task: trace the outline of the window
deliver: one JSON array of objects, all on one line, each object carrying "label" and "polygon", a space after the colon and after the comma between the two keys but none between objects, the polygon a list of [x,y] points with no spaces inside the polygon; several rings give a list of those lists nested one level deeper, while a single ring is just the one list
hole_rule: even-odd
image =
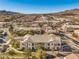
[{"label": "window", "polygon": [[50,46],[50,43],[48,43],[48,46]]},{"label": "window", "polygon": [[31,43],[28,43],[28,46],[31,46]]},{"label": "window", "polygon": [[34,43],[32,43],[32,46],[34,46]]},{"label": "window", "polygon": [[53,45],[53,44],[54,43],[50,44]]},{"label": "window", "polygon": [[50,47],[47,48],[50,49]]},{"label": "window", "polygon": [[60,46],[60,44],[57,45]]}]

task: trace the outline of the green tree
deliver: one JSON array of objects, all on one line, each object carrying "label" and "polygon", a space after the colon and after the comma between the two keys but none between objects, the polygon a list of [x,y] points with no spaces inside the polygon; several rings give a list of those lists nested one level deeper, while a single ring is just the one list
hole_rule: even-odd
[{"label": "green tree", "polygon": [[46,55],[47,55],[45,51],[43,51],[42,54],[42,59],[46,59]]},{"label": "green tree", "polygon": [[31,55],[31,59],[36,59],[36,57],[35,54],[36,56],[35,52],[32,52]]},{"label": "green tree", "polygon": [[52,51],[52,55],[55,56],[56,56],[55,47],[54,47],[50,50]]},{"label": "green tree", "polygon": [[13,47],[16,49],[20,47],[20,42],[15,40],[12,40],[12,44],[11,42],[12,46]]},{"label": "green tree", "polygon": [[24,51],[25,53],[24,54],[26,58],[27,59],[29,59],[31,55],[31,50],[27,48],[25,48]]},{"label": "green tree", "polygon": [[12,56],[16,55],[16,52],[12,50],[11,50],[7,53]]},{"label": "green tree", "polygon": [[29,30],[28,34],[33,35],[34,35],[34,31],[33,30]]},{"label": "green tree", "polygon": [[46,54],[47,56],[46,52],[41,49],[38,49],[36,52],[36,59],[46,59]]}]

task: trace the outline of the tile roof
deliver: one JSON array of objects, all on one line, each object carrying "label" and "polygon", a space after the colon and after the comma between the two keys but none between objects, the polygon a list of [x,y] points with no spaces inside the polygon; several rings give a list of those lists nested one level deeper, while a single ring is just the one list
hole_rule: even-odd
[{"label": "tile roof", "polygon": [[[35,35],[27,36],[26,34],[26,38],[23,40],[25,41],[38,42],[49,42],[53,41],[58,42],[59,39],[60,41],[60,37],[58,36],[52,35],[54,34],[50,35],[45,34],[43,35]],[[24,35],[24,37],[25,37],[25,36]]]},{"label": "tile roof", "polygon": [[53,58],[56,59],[64,59],[64,57],[55,57],[57,58]]},{"label": "tile roof", "polygon": [[79,54],[75,54],[73,53],[65,57],[67,59],[79,59]]}]

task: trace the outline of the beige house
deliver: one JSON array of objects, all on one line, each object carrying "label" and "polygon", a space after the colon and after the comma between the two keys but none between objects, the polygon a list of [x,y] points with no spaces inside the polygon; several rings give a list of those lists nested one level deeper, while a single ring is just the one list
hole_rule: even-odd
[{"label": "beige house", "polygon": [[49,26],[46,24],[42,27],[43,31],[44,29],[46,33],[53,33],[54,31],[51,26]]},{"label": "beige house", "polygon": [[23,41],[21,41],[21,46],[19,47],[25,47],[31,49],[37,49],[37,47],[41,46],[45,49],[52,49],[54,47],[57,49],[59,49],[61,44],[61,40],[59,36],[56,36],[52,34],[50,35],[45,34],[43,35],[26,35],[23,37]]}]

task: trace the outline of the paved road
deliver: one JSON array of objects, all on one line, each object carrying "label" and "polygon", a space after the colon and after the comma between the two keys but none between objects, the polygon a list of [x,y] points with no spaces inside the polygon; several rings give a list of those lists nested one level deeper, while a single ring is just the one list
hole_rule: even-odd
[{"label": "paved road", "polygon": [[77,42],[75,37],[75,39],[71,36],[66,33],[64,33],[64,37],[65,36],[68,38],[67,43],[69,45],[72,47],[73,47],[79,50],[79,46],[78,43],[79,45],[78,40]]}]

